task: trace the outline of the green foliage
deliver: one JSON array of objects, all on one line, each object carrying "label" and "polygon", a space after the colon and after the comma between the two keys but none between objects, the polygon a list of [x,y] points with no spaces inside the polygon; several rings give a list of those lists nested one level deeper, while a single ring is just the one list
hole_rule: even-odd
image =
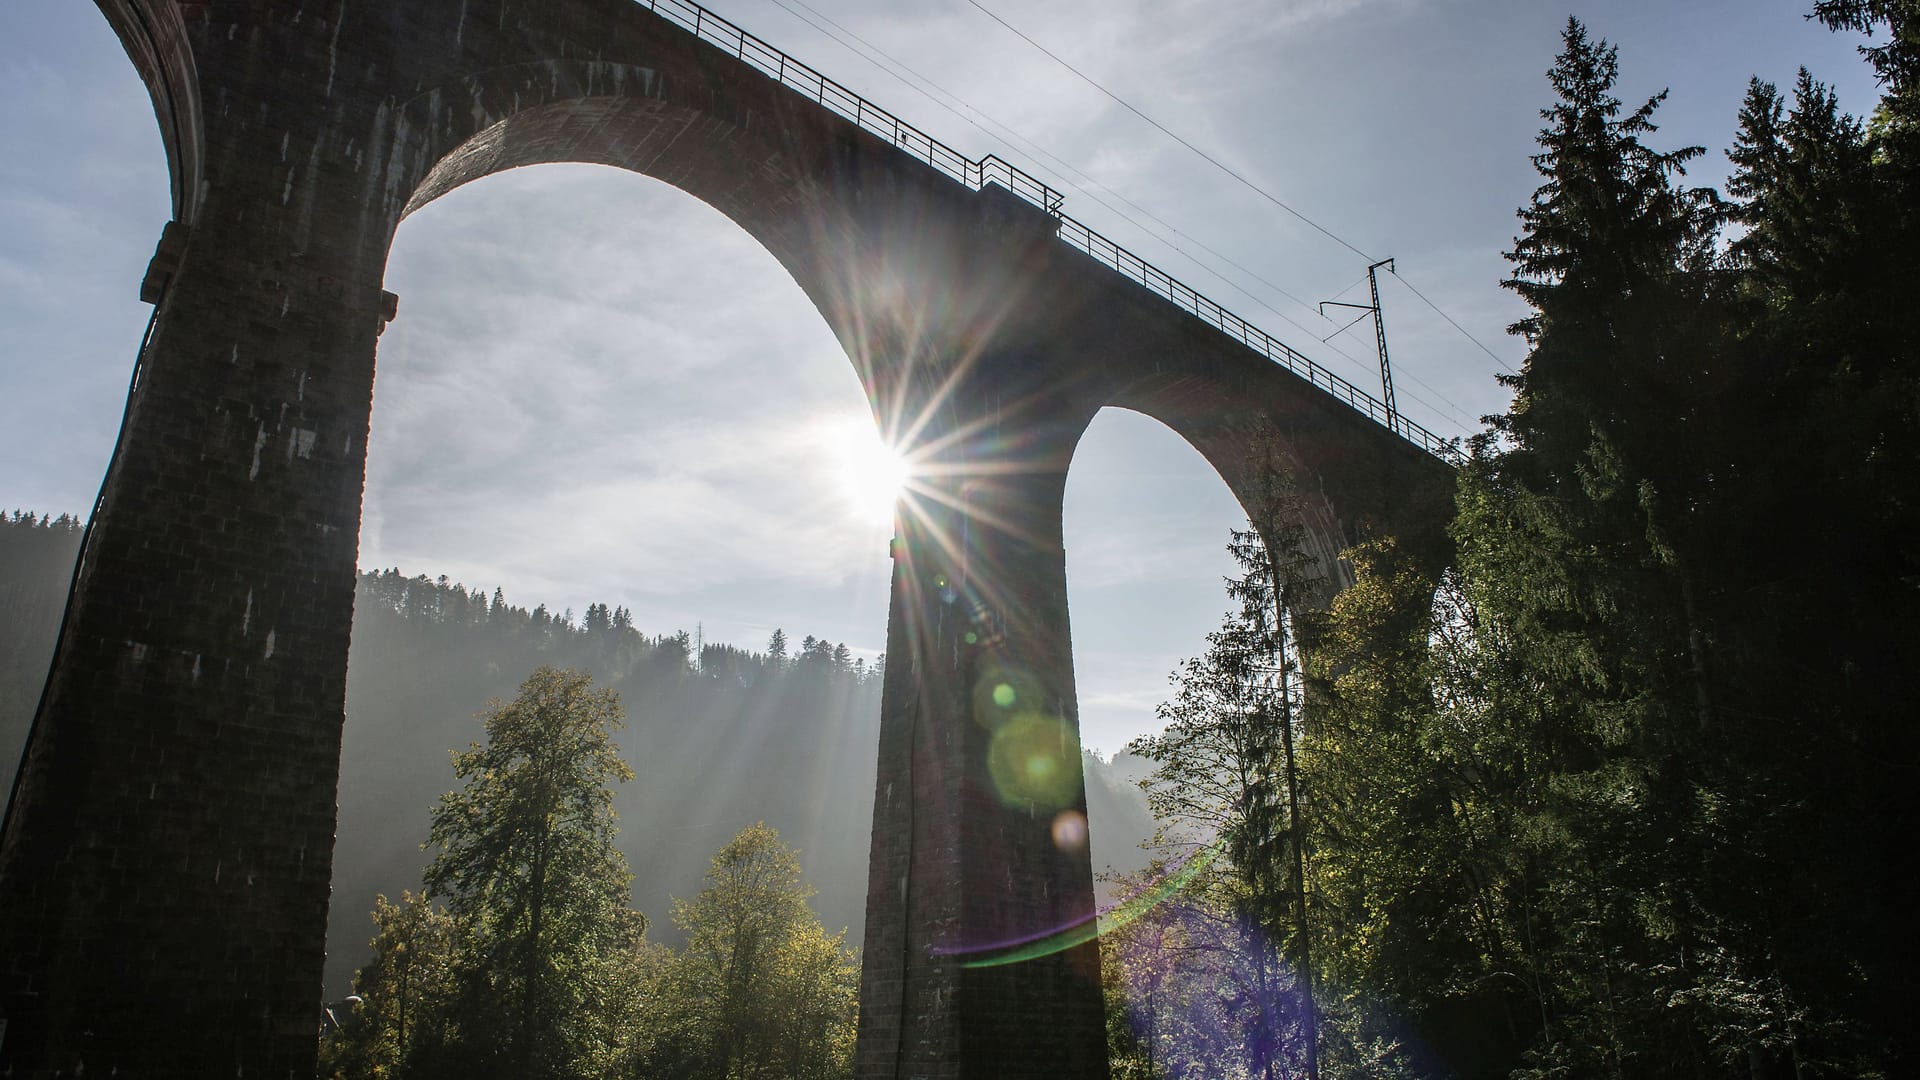
[{"label": "green foliage", "polygon": [[1883,31],[1889,34],[1890,41],[1861,46],[1861,52],[1894,94],[1911,89],[1920,79],[1920,4],[1910,0],[1815,0],[1813,15],[1831,29],[1853,31],[1870,35]]},{"label": "green foliage", "polygon": [[1142,785],[1161,827],[1155,842],[1165,850],[1219,849],[1223,857],[1189,882],[1185,891],[1193,909],[1226,915],[1232,927],[1214,932],[1226,985],[1235,987],[1237,1023],[1246,1069],[1259,1076],[1300,1068],[1315,1078],[1319,1070],[1306,881],[1307,842],[1295,748],[1303,712],[1295,615],[1320,586],[1319,571],[1305,547],[1301,502],[1272,447],[1257,448],[1249,473],[1256,478],[1255,521],[1231,534],[1229,548],[1244,572],[1228,582],[1228,594],[1240,605],[1208,639],[1209,649],[1174,676],[1176,695],[1158,710],[1164,732],[1136,740],[1127,749],[1156,763]]},{"label": "green foliage", "polygon": [[760,822],[741,831],[712,858],[705,888],[691,901],[676,901],[672,921],[686,933],[686,946],[666,963],[657,989],[658,1035],[647,1062],[656,1075],[742,1080],[824,1080],[851,1075],[858,962],[841,934],[828,934],[806,905],[812,890],[803,885],[797,854],[782,844],[776,831]]},{"label": "green foliage", "polygon": [[[1549,78],[1554,94],[1508,283],[1534,310],[1513,328],[1530,343],[1511,409],[1477,440],[1458,480],[1451,560],[1441,566],[1380,537],[1346,552],[1355,582],[1304,628],[1304,712],[1293,723],[1294,829],[1260,829],[1274,746],[1260,740],[1256,613],[1246,607],[1180,675],[1165,734],[1141,744],[1161,763],[1148,792],[1171,837],[1218,842],[1229,854],[1179,900],[1109,934],[1106,956],[1128,1009],[1112,1026],[1114,1059],[1133,1075],[1242,1071],[1255,1062],[1174,1053],[1249,1018],[1169,1008],[1183,985],[1236,986],[1247,929],[1280,927],[1288,896],[1309,900],[1302,947],[1285,951],[1313,976],[1326,1075],[1574,1077],[1893,1076],[1913,1072],[1916,1042],[1902,1004],[1917,995],[1914,937],[1902,931],[1915,875],[1893,852],[1911,845],[1920,638],[1911,615],[1919,588],[1920,281],[1905,255],[1920,231],[1911,44],[1920,8],[1869,0],[1818,6],[1829,24],[1893,34],[1868,52],[1890,89],[1872,125],[1841,114],[1833,93],[1803,71],[1789,97],[1756,80],[1739,117],[1728,202],[1682,181],[1698,150],[1652,147],[1659,96],[1630,111],[1616,97],[1616,51],[1571,21]],[[1305,887],[1259,869],[1259,836],[1280,836],[1304,857]]]},{"label": "green foliage", "polygon": [[336,1026],[321,1040],[322,1075],[338,1080],[495,1076],[662,1077],[696,1080],[834,1080],[851,1074],[859,960],[840,934],[828,934],[809,910],[798,858],[764,823],[746,828],[714,856],[703,892],[673,909],[674,922],[688,937],[682,952],[646,941],[646,917],[625,907],[627,870],[612,845],[611,785],[629,775],[608,739],[621,714],[617,699],[580,673],[540,669],[512,703],[497,703],[488,714],[489,743],[455,755],[464,787],[444,796],[433,817],[439,852],[425,873],[432,896],[405,894],[399,904],[377,900],[372,960],[355,975],[355,997],[334,1011]]},{"label": "green foliage", "polygon": [[[1885,862],[1913,826],[1911,789],[1893,778],[1918,759],[1910,714],[1920,642],[1912,628],[1916,435],[1914,273],[1901,264],[1916,191],[1898,123],[1869,129],[1840,113],[1832,93],[1803,72],[1790,99],[1756,81],[1740,115],[1729,204],[1679,181],[1696,148],[1666,153],[1646,146],[1659,97],[1623,113],[1614,50],[1571,22],[1550,78],[1556,96],[1535,162],[1544,182],[1522,214],[1511,285],[1535,310],[1515,327],[1532,345],[1512,404],[1459,475],[1452,566],[1426,566],[1384,539],[1348,552],[1357,583],[1336,600],[1307,663],[1312,712],[1302,730],[1301,779],[1313,807],[1309,883],[1322,984],[1358,1003],[1362,1023],[1403,1018],[1430,1056],[1406,1066],[1472,1076],[1897,1076],[1913,1058],[1911,1027],[1887,1002],[1912,998],[1914,949],[1896,920],[1912,875]],[[1821,16],[1855,28],[1912,26],[1910,4],[1821,4]],[[1893,74],[1884,113],[1903,124],[1914,116]],[[1719,226],[1731,218],[1745,230],[1723,245]],[[1895,73],[1901,51],[1874,53]]]},{"label": "green foliage", "polygon": [[418,883],[418,846],[427,839],[426,805],[455,782],[445,749],[482,738],[474,714],[491,696],[513,698],[520,678],[539,665],[585,669],[599,685],[620,691],[629,719],[614,737],[637,780],[617,787],[613,803],[625,824],[615,841],[639,876],[632,900],[676,938],[665,918],[671,896],[697,893],[712,848],[739,828],[764,818],[809,852],[808,866],[823,887],[815,909],[835,926],[856,922],[865,906],[864,877],[880,687],[874,665],[775,667],[764,653],[706,640],[698,668],[691,664],[692,636],[642,634],[635,615],[608,604],[607,627],[595,633],[551,619],[537,628],[528,609],[459,584],[384,572],[362,575],[355,605],[335,863],[336,914],[330,927],[328,983],[333,995],[343,995],[354,967],[365,960],[362,913],[377,892],[393,896]]},{"label": "green foliage", "polygon": [[423,877],[429,896],[445,901],[459,946],[451,964],[452,986],[443,1039],[429,1054],[442,1069],[512,1063],[520,1077],[569,1076],[584,1074],[608,1036],[598,1025],[613,959],[641,935],[645,923],[626,912],[630,875],[613,841],[616,829],[610,785],[632,778],[610,738],[624,716],[614,692],[593,689],[587,674],[541,667],[526,680],[514,701],[492,705],[486,717],[487,742],[453,756],[462,787],[443,796],[433,815],[431,842],[439,850]]},{"label": "green foliage", "polygon": [[452,998],[451,964],[455,945],[453,920],[423,895],[406,892],[398,904],[377,896],[372,916],[377,932],[371,943],[374,959],[356,974],[355,993],[343,1013],[335,1016],[340,1029],[321,1043],[320,1075],[338,1080],[398,1077],[414,1060],[415,1047],[441,1043],[444,1011]]}]

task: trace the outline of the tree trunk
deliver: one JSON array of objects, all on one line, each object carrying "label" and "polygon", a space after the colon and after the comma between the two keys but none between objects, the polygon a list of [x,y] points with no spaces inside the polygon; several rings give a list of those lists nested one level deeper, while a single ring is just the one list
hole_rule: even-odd
[{"label": "tree trunk", "polygon": [[523,965],[523,978],[519,1056],[521,1064],[521,1076],[530,1078],[533,1074],[535,1019],[538,1002],[538,987],[541,956],[540,945],[543,927],[545,882],[547,874],[552,823],[552,813],[546,813],[541,826],[529,886],[529,925]]},{"label": "tree trunk", "polygon": [[1272,567],[1272,582],[1275,612],[1275,651],[1278,668],[1283,764],[1287,789],[1289,827],[1292,864],[1290,869],[1295,915],[1295,976],[1302,996],[1305,1033],[1305,1063],[1307,1080],[1319,1080],[1318,1047],[1318,1019],[1313,986],[1304,875],[1304,829],[1301,822],[1299,788],[1293,729],[1294,716],[1287,665],[1288,632],[1278,568]]}]

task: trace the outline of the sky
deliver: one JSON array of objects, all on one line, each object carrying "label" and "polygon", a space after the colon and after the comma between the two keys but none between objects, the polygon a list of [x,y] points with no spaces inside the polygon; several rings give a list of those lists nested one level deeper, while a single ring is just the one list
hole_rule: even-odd
[{"label": "sky", "polygon": [[[1739,103],[1751,75],[1787,85],[1804,64],[1861,114],[1877,96],[1856,44],[1801,18],[1811,0],[1096,0],[980,0],[1061,59],[1053,59],[962,0],[718,0],[711,8],[972,156],[995,152],[1067,192],[1066,209],[1364,388],[1379,385],[1369,329],[1319,317],[1318,300],[1364,301],[1365,255],[1397,260],[1381,291],[1400,409],[1444,437],[1468,433],[1507,400],[1494,375],[1519,365],[1524,349],[1503,331],[1522,309],[1500,286],[1519,207],[1539,181],[1529,163],[1560,31],[1570,13],[1621,48],[1620,95],[1632,104],[1666,88],[1655,146],[1706,145],[1689,179],[1719,185]],[[555,610],[624,603],[647,633],[701,630],[707,639],[760,649],[774,628],[842,641],[867,658],[884,646],[888,571],[886,518],[845,479],[873,441],[857,379],[823,320],[767,252],[710,207],[651,179],[591,166],[541,166],[491,177],[450,193],[402,223],[385,285],[400,296],[399,316],[381,340],[359,562],[449,578]],[[118,427],[134,350],[149,312],[136,286],[170,209],[164,157],[146,91],[93,4],[72,0],[0,6],[0,320],[0,508],[86,513]],[[1086,434],[1069,473],[1065,538],[1083,744],[1111,753],[1150,729],[1176,663],[1199,652],[1225,609],[1226,533],[1243,517],[1221,481],[1178,436],[1140,415],[1108,409]]]}]

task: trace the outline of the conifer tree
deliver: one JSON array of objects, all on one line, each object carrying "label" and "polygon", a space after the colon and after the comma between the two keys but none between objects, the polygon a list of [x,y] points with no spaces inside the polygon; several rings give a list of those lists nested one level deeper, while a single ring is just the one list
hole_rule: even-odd
[{"label": "conifer tree", "polygon": [[439,850],[424,876],[429,895],[445,902],[458,941],[444,1045],[434,1057],[440,1069],[509,1065],[519,1077],[562,1077],[582,1074],[605,1035],[594,1028],[611,958],[624,952],[643,925],[626,913],[630,875],[615,843],[611,784],[632,778],[610,737],[623,720],[618,698],[611,690],[594,690],[585,673],[540,668],[527,678],[514,701],[494,704],[485,715],[487,743],[454,755],[455,772],[464,786],[443,796],[434,811],[430,842]]},{"label": "conifer tree", "polygon": [[[1888,91],[1870,124],[1841,114],[1834,93],[1802,70],[1790,97],[1756,80],[1741,113],[1729,187],[1748,232],[1734,246],[1742,309],[1737,406],[1745,431],[1765,435],[1741,441],[1718,519],[1718,650],[1723,659],[1726,732],[1708,761],[1723,799],[1716,814],[1723,882],[1713,912],[1761,961],[1726,967],[1725,991],[1703,996],[1726,1028],[1770,1026],[1758,1053],[1773,1066],[1865,1073],[1888,1061],[1916,1060],[1910,1021],[1889,1003],[1919,994],[1914,943],[1886,913],[1906,907],[1915,889],[1911,873],[1887,873],[1882,853],[1915,829],[1915,801],[1902,767],[1880,764],[1920,759],[1910,717],[1920,640],[1913,621],[1911,584],[1920,574],[1920,311],[1911,302],[1920,280],[1909,254],[1920,228],[1913,73],[1897,57],[1920,25],[1913,4],[1820,4],[1830,25],[1893,32],[1870,52]],[[1767,890],[1739,885],[1777,878]]]},{"label": "conifer tree", "polygon": [[1269,448],[1256,449],[1254,511],[1260,520],[1231,533],[1229,548],[1243,572],[1228,582],[1228,595],[1240,605],[1209,638],[1209,650],[1176,674],[1176,696],[1158,710],[1166,731],[1136,740],[1126,748],[1157,763],[1144,785],[1153,814],[1163,822],[1159,842],[1176,847],[1215,838],[1225,847],[1221,873],[1200,877],[1198,885],[1239,920],[1249,986],[1243,995],[1248,1069],[1255,1076],[1291,1074],[1297,1063],[1308,1077],[1318,1077],[1318,1039],[1304,868],[1307,828],[1302,809],[1295,741],[1304,718],[1294,617],[1305,608],[1319,571],[1305,548],[1298,496]]}]

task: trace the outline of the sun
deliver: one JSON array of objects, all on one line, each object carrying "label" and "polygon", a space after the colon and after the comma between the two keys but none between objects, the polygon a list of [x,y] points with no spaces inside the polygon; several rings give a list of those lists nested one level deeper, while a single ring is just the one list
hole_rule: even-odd
[{"label": "sun", "polygon": [[851,512],[862,521],[877,525],[892,525],[896,503],[909,478],[910,469],[903,456],[883,440],[870,419],[858,416],[833,423],[830,433],[830,443],[839,485]]}]

